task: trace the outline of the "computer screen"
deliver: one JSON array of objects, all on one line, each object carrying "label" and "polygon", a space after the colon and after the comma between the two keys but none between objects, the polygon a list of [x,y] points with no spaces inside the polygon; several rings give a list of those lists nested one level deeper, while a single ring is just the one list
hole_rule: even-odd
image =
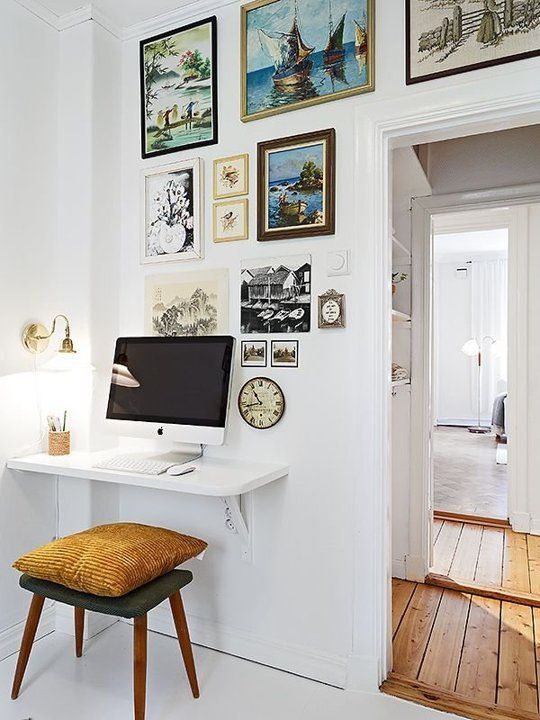
[{"label": "computer screen", "polygon": [[121,338],[117,340],[107,412],[108,419],[225,428],[234,344],[234,338],[227,336],[207,336],[203,337],[157,337]]}]

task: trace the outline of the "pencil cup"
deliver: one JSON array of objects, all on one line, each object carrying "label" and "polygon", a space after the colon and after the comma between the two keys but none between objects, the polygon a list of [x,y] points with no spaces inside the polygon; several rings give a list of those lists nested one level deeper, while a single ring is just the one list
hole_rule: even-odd
[{"label": "pencil cup", "polygon": [[56,432],[50,431],[48,437],[48,454],[53,456],[70,455],[70,432],[66,431]]}]

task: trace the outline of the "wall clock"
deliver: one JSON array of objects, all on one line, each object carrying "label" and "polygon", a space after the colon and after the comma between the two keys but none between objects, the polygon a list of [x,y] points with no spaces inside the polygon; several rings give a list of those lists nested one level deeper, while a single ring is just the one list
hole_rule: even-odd
[{"label": "wall clock", "polygon": [[345,327],[345,318],[344,295],[333,290],[330,290],[318,297],[319,305],[319,311],[318,324],[319,328],[341,328]]},{"label": "wall clock", "polygon": [[276,382],[266,377],[256,377],[246,382],[239,392],[238,405],[241,416],[247,424],[256,429],[267,429],[276,425],[283,416],[285,408],[285,400],[283,392]]}]

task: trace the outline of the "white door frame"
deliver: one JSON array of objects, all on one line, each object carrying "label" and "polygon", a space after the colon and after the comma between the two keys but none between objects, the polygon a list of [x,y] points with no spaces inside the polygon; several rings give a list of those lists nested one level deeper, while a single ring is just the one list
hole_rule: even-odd
[{"label": "white door frame", "polygon": [[[372,156],[368,155],[373,173],[372,200],[374,211],[373,233],[376,240],[373,256],[373,309],[377,322],[374,330],[371,360],[371,400],[373,404],[373,465],[377,481],[374,489],[372,533],[374,537],[372,563],[374,587],[374,617],[377,663],[377,679],[379,684],[385,680],[392,668],[391,597],[391,529],[392,513],[391,472],[389,460],[390,423],[391,341],[391,282],[392,261],[390,224],[391,202],[391,152],[394,148],[540,123],[540,98],[537,92],[528,96],[479,103],[465,107],[457,105],[448,108],[378,122],[366,120],[365,115],[357,114],[357,127],[362,128],[366,122],[370,125]],[[364,622],[362,597],[366,578],[358,562],[354,580],[354,612],[353,651],[362,646]],[[352,678],[351,685],[362,686],[362,681]],[[365,548],[356,548],[357,554],[365,552]],[[415,390],[415,381],[413,377],[411,390]],[[355,537],[360,536],[360,526]]]},{"label": "white door frame", "polygon": [[413,255],[413,275],[416,280],[413,286],[414,323],[416,330],[413,340],[411,376],[417,379],[412,394],[410,525],[411,546],[420,553],[414,560],[407,575],[410,580],[422,581],[432,565],[432,520],[433,502],[432,435],[433,351],[433,314],[432,309],[433,263],[432,221],[435,215],[508,207],[509,249],[508,370],[508,433],[509,437],[508,494],[509,517],[513,529],[520,532],[530,532],[530,516],[527,511],[528,483],[526,458],[528,429],[527,416],[528,331],[527,294],[528,289],[527,218],[528,214],[524,204],[538,202],[540,198],[540,185],[528,185],[414,199],[412,209]]}]

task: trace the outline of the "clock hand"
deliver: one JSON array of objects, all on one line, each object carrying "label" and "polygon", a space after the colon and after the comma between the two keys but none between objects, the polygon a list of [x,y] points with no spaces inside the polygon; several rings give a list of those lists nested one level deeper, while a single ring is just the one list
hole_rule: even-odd
[{"label": "clock hand", "polygon": [[243,406],[246,408],[254,407],[255,406],[262,405],[262,402],[260,400],[256,403],[254,403],[247,405]]},{"label": "clock hand", "polygon": [[253,390],[253,394],[255,398],[256,398],[259,403],[259,404],[263,404],[262,403],[255,390]]}]

